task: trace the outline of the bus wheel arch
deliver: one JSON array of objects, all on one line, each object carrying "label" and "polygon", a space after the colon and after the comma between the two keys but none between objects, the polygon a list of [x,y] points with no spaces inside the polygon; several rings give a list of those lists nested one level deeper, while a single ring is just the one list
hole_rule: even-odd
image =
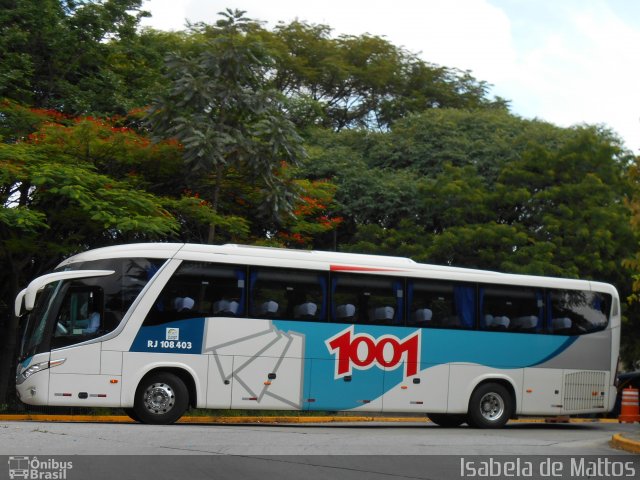
[{"label": "bus wheel arch", "polygon": [[183,369],[174,367],[157,367],[146,373],[139,382],[135,393],[133,410],[136,418],[143,423],[158,424],[171,424],[178,420],[190,406],[195,406],[197,401],[195,381],[189,372]]},{"label": "bus wheel arch", "polygon": [[516,410],[516,396],[514,387],[507,379],[501,378],[488,378],[477,384],[473,390],[469,399],[468,411],[467,416],[469,425],[478,428],[500,428],[504,426],[510,418],[514,418]]}]

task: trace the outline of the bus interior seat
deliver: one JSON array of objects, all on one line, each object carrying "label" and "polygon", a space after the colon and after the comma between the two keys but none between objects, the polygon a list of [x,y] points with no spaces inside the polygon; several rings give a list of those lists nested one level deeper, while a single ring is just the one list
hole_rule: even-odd
[{"label": "bus interior seat", "polygon": [[352,319],[355,315],[356,311],[356,307],[352,304],[345,304],[343,305],[338,305],[336,308],[336,316],[338,320],[347,320]]},{"label": "bus interior seat", "polygon": [[432,322],[433,313],[431,309],[426,308],[417,309],[414,313],[414,319],[415,323],[420,324],[424,324]]},{"label": "bus interior seat", "polygon": [[238,311],[239,305],[237,301],[222,299],[213,303],[213,311],[214,315],[229,316],[236,316]]},{"label": "bus interior seat", "polygon": [[175,311],[180,311],[183,299],[183,297],[175,297],[173,301],[173,307]]},{"label": "bus interior seat", "polygon": [[538,325],[538,317],[534,315],[524,316],[518,317],[514,319],[514,328],[515,328],[521,331],[535,331]]},{"label": "bus interior seat", "polygon": [[380,322],[389,322],[393,321],[395,311],[393,307],[389,306],[384,306],[382,307],[378,307],[373,309],[369,312],[371,321]]},{"label": "bus interior seat", "polygon": [[558,318],[553,318],[551,324],[553,333],[567,333],[572,327],[572,322],[570,318],[564,317]]},{"label": "bus interior seat", "polygon": [[311,319],[316,318],[316,314],[318,308],[316,304],[312,302],[308,302],[301,304],[294,307],[294,319]]},{"label": "bus interior seat", "polygon": [[507,330],[509,327],[511,322],[509,318],[505,316],[494,316],[488,313],[485,317],[485,323],[488,328],[494,330]]},{"label": "bus interior seat", "polygon": [[273,316],[277,315],[278,311],[279,305],[278,303],[272,300],[265,302],[261,305],[260,311],[260,315],[263,316]]},{"label": "bus interior seat", "polygon": [[195,302],[192,298],[188,297],[177,297],[174,301],[174,307],[177,312],[189,311],[193,309]]}]

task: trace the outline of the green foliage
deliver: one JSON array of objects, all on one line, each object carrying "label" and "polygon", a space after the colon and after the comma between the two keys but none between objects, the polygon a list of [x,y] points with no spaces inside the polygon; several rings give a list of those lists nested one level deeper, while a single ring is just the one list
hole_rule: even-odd
[{"label": "green foliage", "polygon": [[0,95],[31,106],[54,109],[74,114],[99,111],[124,113],[123,105],[119,90],[126,85],[126,80],[108,62],[111,45],[137,38],[136,28],[140,18],[145,15],[140,9],[141,0],[109,0],[90,2],[63,2],[56,0],[46,0],[35,2],[28,0],[16,0],[0,9],[0,62],[3,73],[0,77]]},{"label": "green foliage", "polygon": [[309,24],[295,20],[289,24],[278,24],[271,33],[255,27],[252,33],[258,36],[269,46],[275,59],[273,82],[276,88],[295,100],[295,122],[300,127],[318,125],[336,130],[356,127],[386,129],[399,119],[431,108],[494,109],[504,110],[507,104],[503,99],[487,99],[489,85],[477,80],[468,73],[427,63],[416,56],[380,37],[367,34],[356,36],[344,35],[332,39],[330,26]]},{"label": "green foliage", "polygon": [[[204,50],[194,55],[170,55],[167,65],[171,88],[149,111],[148,122],[153,132],[161,138],[176,138],[182,143],[186,167],[196,186],[203,187],[196,180],[210,175],[214,177],[212,192],[208,197],[215,212],[220,212],[220,198],[226,173],[231,169],[244,172],[249,181],[258,181],[266,186],[258,212],[262,217],[273,216],[277,218],[291,210],[293,193],[277,173],[282,161],[295,166],[304,153],[299,135],[284,113],[284,99],[279,92],[269,87],[267,78],[272,61],[263,45],[245,34],[252,24],[240,11],[227,11],[214,29],[215,37],[207,43]],[[212,223],[208,243],[213,242],[216,224]]]},{"label": "green foliage", "polygon": [[[634,252],[635,237],[629,223],[629,212],[623,201],[628,189],[625,177],[628,159],[616,139],[606,131],[593,127],[562,129],[539,122],[527,121],[499,112],[490,111],[471,113],[452,110],[435,110],[402,120],[388,133],[343,132],[338,135],[318,132],[311,138],[310,159],[305,165],[306,174],[316,178],[331,178],[337,185],[338,213],[346,218],[339,237],[347,249],[391,254],[396,249],[410,252],[413,258],[432,262],[533,274],[592,278],[616,283],[623,292],[628,289],[628,278],[619,261]],[[416,230],[405,238],[396,231],[401,228]],[[411,249],[402,246],[413,242]]]},{"label": "green foliage", "polygon": [[[149,194],[131,188],[130,183],[97,173],[94,164],[60,150],[54,145],[40,145],[36,143],[18,143],[14,144],[0,144],[0,177],[3,181],[2,218],[7,220],[2,228],[3,237],[23,234],[25,229],[31,230],[43,241],[50,235],[56,235],[48,241],[65,243],[69,239],[106,235],[114,239],[127,236],[131,232],[144,232],[152,238],[166,235],[177,230],[177,224],[162,207],[162,201]],[[72,251],[78,248],[72,239],[68,248]],[[24,218],[21,222],[11,222],[17,216]],[[45,230],[34,232],[38,227]]]}]

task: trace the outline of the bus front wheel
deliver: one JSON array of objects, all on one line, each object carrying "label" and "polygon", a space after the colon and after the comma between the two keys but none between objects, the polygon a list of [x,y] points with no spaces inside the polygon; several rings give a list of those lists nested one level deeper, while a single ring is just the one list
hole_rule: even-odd
[{"label": "bus front wheel", "polygon": [[511,394],[504,386],[497,383],[485,383],[476,388],[469,401],[468,418],[469,425],[478,428],[500,428],[504,426],[511,416],[513,408],[513,402]]},{"label": "bus front wheel", "polygon": [[189,397],[188,390],[183,381],[176,375],[166,372],[159,372],[144,378],[139,385],[134,402],[134,411],[140,422],[151,424],[171,424],[178,420],[185,412],[189,404]]}]

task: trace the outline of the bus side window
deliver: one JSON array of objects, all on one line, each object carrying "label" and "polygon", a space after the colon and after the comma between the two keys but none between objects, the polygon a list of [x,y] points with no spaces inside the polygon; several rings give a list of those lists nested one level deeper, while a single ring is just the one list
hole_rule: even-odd
[{"label": "bus side window", "polygon": [[402,279],[391,277],[357,274],[337,273],[332,276],[332,317],[334,321],[349,323],[363,323],[383,325],[401,325],[403,321],[404,287]]},{"label": "bus side window", "polygon": [[494,285],[485,285],[480,287],[479,292],[480,312],[481,310],[480,323],[481,329],[493,331],[504,331],[526,333],[534,333],[540,331],[542,327],[541,321],[544,317],[543,291],[531,288]]},{"label": "bus side window", "polygon": [[327,273],[310,270],[263,267],[251,267],[250,274],[249,317],[254,318],[279,319],[313,321],[326,321],[327,289]]},{"label": "bus side window", "polygon": [[611,296],[603,293],[587,291],[569,290],[549,290],[548,295],[548,301],[550,306],[548,314],[548,328],[550,333],[561,335],[579,335],[604,329],[609,323],[609,313],[612,301]]},{"label": "bus side window", "polygon": [[218,316],[239,317],[244,316],[245,308],[245,289],[246,268],[242,266],[209,263],[203,262],[184,261],[164,287],[153,307],[147,315],[142,326],[156,325],[191,318],[197,318]]},{"label": "bus side window", "polygon": [[407,325],[412,326],[429,328],[434,327],[438,328],[471,329],[475,327],[475,286],[468,284],[440,281],[411,279],[408,281],[407,294],[408,312]]}]

